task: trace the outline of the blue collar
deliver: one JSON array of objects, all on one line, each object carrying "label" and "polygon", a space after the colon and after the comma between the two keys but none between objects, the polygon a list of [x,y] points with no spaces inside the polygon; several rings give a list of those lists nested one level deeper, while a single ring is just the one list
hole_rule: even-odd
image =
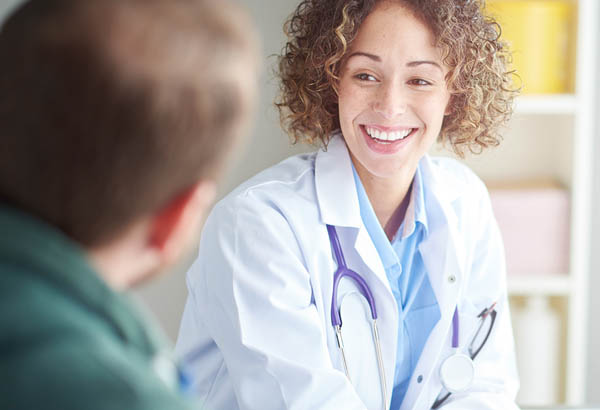
[{"label": "blue collar", "polygon": [[[386,270],[399,262],[398,256],[394,250],[377,218],[363,185],[354,166],[352,166],[356,189],[360,210],[361,219],[379,254],[383,265]],[[412,235],[415,231],[418,224],[422,225],[425,234],[427,234],[427,216],[425,208],[423,182],[419,164],[414,177],[411,192],[411,196],[404,220],[399,228],[399,232],[402,232],[401,238],[396,235],[395,241],[404,239]]]}]

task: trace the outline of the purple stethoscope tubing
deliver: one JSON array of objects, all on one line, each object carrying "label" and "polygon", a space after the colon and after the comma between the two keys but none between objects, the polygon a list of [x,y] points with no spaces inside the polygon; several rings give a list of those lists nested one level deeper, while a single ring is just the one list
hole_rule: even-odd
[{"label": "purple stethoscope tubing", "polygon": [[345,373],[348,379],[351,380],[346,359],[341,328],[342,324],[340,311],[337,299],[337,292],[340,280],[344,277],[348,277],[354,281],[363,297],[367,300],[371,312],[373,337],[375,345],[382,397],[382,409],[387,409],[387,394],[385,370],[384,368],[379,334],[377,326],[377,313],[375,301],[372,293],[368,285],[362,276],[347,267],[336,230],[332,225],[327,225],[327,229],[331,245],[338,268],[334,274],[331,308],[331,316],[332,324],[335,330],[338,346],[340,350]]},{"label": "purple stethoscope tubing", "polygon": [[[342,326],[341,317],[337,301],[337,292],[339,283],[342,278],[346,276],[354,280],[358,287],[361,293],[367,299],[371,312],[372,320],[378,319],[375,300],[365,280],[357,273],[347,268],[347,267],[336,230],[332,225],[326,225],[338,268],[334,274],[334,278],[332,294],[331,313],[332,326]],[[454,312],[452,323],[453,330],[452,343],[452,348],[458,348],[459,344],[459,318],[457,307]]]},{"label": "purple stethoscope tubing", "polygon": [[458,310],[459,309],[455,308],[452,324],[453,328],[452,343],[452,348],[456,348],[455,349],[459,347],[459,319]]},{"label": "purple stethoscope tubing", "polygon": [[[347,267],[339,239],[335,227],[331,225],[327,225],[327,229],[336,262],[338,267],[334,274],[331,308],[331,318],[332,324],[336,332],[337,342],[342,355],[342,359],[346,375],[350,380],[341,331],[342,322],[337,299],[339,282],[343,277],[347,277],[353,280],[361,293],[368,303],[373,321],[373,334],[376,344],[376,348],[383,400],[383,407],[385,408],[387,401],[386,385],[379,336],[376,323],[378,317],[377,314],[376,304],[372,293],[368,285],[362,276]],[[458,349],[459,345],[459,337],[460,323],[459,319],[458,308],[456,307],[453,315],[452,324],[452,348]]]},{"label": "purple stethoscope tubing", "polygon": [[341,317],[338,306],[337,299],[337,292],[339,283],[342,278],[346,276],[352,279],[358,287],[361,293],[367,299],[371,312],[372,320],[377,320],[377,313],[375,301],[371,291],[366,282],[359,274],[347,268],[347,267],[335,227],[327,224],[327,228],[330,240],[334,253],[338,268],[334,274],[331,309],[331,318],[333,326],[341,326]]}]

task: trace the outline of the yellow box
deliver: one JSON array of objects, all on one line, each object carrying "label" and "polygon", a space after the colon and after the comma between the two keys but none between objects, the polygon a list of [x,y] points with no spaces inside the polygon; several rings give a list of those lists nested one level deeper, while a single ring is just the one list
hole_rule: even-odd
[{"label": "yellow box", "polygon": [[508,42],[513,53],[513,66],[520,78],[524,93],[533,94],[566,93],[573,92],[574,86],[576,15],[576,3],[572,0],[487,0],[487,13],[497,19],[502,28],[501,38]]}]

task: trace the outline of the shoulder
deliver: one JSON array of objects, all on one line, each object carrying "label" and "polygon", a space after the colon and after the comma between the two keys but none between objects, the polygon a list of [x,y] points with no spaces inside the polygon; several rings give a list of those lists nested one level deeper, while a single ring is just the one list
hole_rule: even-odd
[{"label": "shoulder", "polygon": [[165,385],[154,373],[150,364],[140,353],[131,348],[112,343],[107,338],[84,336],[66,331],[43,341],[29,341],[27,348],[2,358],[3,364],[0,374],[6,392],[0,395],[0,408],[23,409],[50,407],[66,410],[87,409],[127,408],[131,410],[188,409],[188,404]]},{"label": "shoulder", "polygon": [[467,232],[477,232],[493,223],[493,211],[488,190],[484,183],[471,169],[456,159],[444,157],[426,157],[423,168],[426,169],[425,173],[429,179],[424,182],[426,186],[425,191],[446,207],[446,213],[457,217],[462,231]]},{"label": "shoulder", "polygon": [[[63,410],[120,408],[153,410],[184,408],[153,373],[147,358],[133,347],[123,344],[115,334],[115,329],[92,309],[82,307],[79,300],[70,296],[68,291],[53,285],[51,281],[43,280],[25,267],[9,267],[0,265],[0,393],[0,407],[18,410],[44,408],[59,408]],[[165,404],[156,406],[153,402]]]},{"label": "shoulder", "polygon": [[201,288],[209,281],[213,289],[226,283],[223,279],[228,275],[232,278],[244,271],[240,265],[259,266],[268,266],[275,257],[299,261],[303,260],[302,248],[307,242],[302,235],[305,226],[319,221],[319,211],[315,186],[315,154],[305,154],[289,158],[276,165],[265,170],[240,185],[216,204],[210,213],[204,225],[201,236],[197,258],[187,275],[188,285],[193,288]]},{"label": "shoulder", "polygon": [[480,190],[487,191],[483,182],[468,166],[454,158],[446,157],[429,157],[429,161],[436,177],[443,182],[450,182],[464,186],[462,187],[476,188]]},{"label": "shoulder", "polygon": [[454,201],[468,205],[479,206],[483,203],[489,203],[489,196],[487,188],[483,181],[465,164],[455,159],[447,157],[426,157],[422,167],[428,169],[427,174],[431,184],[439,191],[442,191],[441,195],[450,198]]},{"label": "shoulder", "polygon": [[[207,221],[207,226],[211,226],[217,222],[220,225],[224,223],[229,225],[234,219],[242,223],[248,222],[258,216],[279,215],[286,218],[299,208],[306,210],[307,207],[316,207],[315,174],[315,163],[316,153],[297,155],[286,159],[254,176],[237,187],[216,204],[211,212]],[[264,222],[270,218],[259,218]]]},{"label": "shoulder", "polygon": [[281,191],[291,192],[296,190],[307,182],[314,180],[315,161],[316,153],[310,153],[308,154],[302,154],[290,157],[273,166],[262,171],[241,184],[225,197],[222,202],[227,203],[245,196],[256,194],[274,194]]}]

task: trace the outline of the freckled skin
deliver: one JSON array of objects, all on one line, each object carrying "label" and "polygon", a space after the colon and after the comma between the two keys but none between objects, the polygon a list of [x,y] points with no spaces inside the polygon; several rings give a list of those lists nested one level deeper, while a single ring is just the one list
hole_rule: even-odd
[{"label": "freckled skin", "polygon": [[[381,3],[364,21],[350,50],[342,68],[339,89],[339,113],[341,129],[361,179],[412,179],[419,161],[437,139],[450,97],[445,80],[447,69],[441,62],[440,50],[433,45],[434,39],[429,29],[402,6],[392,3]],[[412,133],[396,147],[382,147],[384,154],[370,147],[364,126],[371,126],[381,129],[398,129],[415,128]],[[376,56],[379,61],[363,55],[351,55],[358,52]],[[424,63],[414,64],[423,60],[437,64]]]}]

